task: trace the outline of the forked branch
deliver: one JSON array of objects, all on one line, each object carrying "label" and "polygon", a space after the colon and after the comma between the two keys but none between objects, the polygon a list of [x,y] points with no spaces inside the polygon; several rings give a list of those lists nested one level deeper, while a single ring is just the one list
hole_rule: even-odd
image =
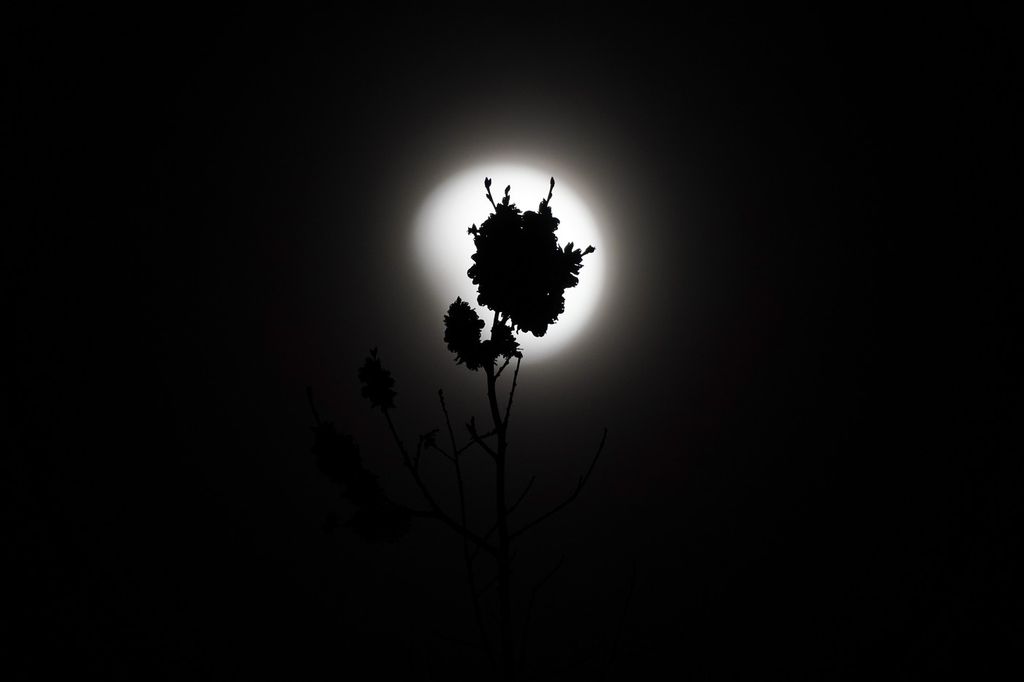
[{"label": "forked branch", "polygon": [[543,522],[572,503],[579,495],[592,473],[605,444],[607,435],[607,428],[605,428],[598,448],[585,474],[579,477],[578,482],[576,487],[569,497],[556,506],[514,532],[510,533],[510,540],[519,536]]},{"label": "forked branch", "polygon": [[[471,601],[482,646],[493,666],[494,658],[484,621],[480,601],[480,590],[478,590],[473,570],[473,561],[468,540],[463,536],[463,555]],[[452,459],[456,476],[461,525],[468,528],[465,488],[460,462],[459,455],[468,445],[461,450],[457,446],[455,436],[443,391],[439,389],[438,394],[441,407],[443,412],[453,454]],[[487,538],[483,538],[486,545]],[[475,551],[480,551],[478,547]]]},{"label": "forked branch", "polygon": [[474,443],[478,445],[489,454],[492,458],[497,459],[498,455],[496,451],[486,443],[483,439],[493,433],[493,431],[482,436],[478,434],[475,421],[475,418],[471,418],[466,427]]},{"label": "forked branch", "polygon": [[480,550],[492,555],[496,555],[498,551],[482,538],[448,515],[439,505],[420,475],[418,470],[400,438],[395,427],[388,410],[382,410],[393,438],[403,458],[403,462],[411,474],[421,493],[431,509],[432,516],[436,518],[474,544]]}]

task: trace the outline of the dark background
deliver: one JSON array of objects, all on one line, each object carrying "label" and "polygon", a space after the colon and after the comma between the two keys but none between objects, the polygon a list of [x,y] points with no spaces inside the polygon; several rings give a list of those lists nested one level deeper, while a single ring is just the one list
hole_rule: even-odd
[{"label": "dark background", "polygon": [[433,393],[444,386],[461,421],[482,408],[482,378],[454,365],[440,341],[442,312],[426,301],[408,250],[409,217],[440,171],[479,149],[530,150],[585,168],[601,194],[617,250],[602,320],[562,358],[522,371],[512,441],[514,486],[537,474],[532,514],[570,490],[605,424],[610,443],[579,502],[524,544],[519,576],[525,589],[564,553],[567,561],[539,600],[533,644],[537,676],[617,678],[661,669],[688,679],[992,676],[1022,649],[1020,399],[1020,266],[1005,239],[1019,227],[1017,153],[1020,69],[1008,20],[987,16],[794,16],[499,8],[443,13],[425,8],[323,13],[41,13],[12,19],[5,28],[7,208],[4,224],[5,372],[3,666],[30,680],[70,670],[112,678],[328,678],[365,670],[383,676],[482,677],[475,655],[451,640],[473,637],[456,539],[423,523],[399,545],[367,546],[346,530],[322,531],[326,513],[352,513],[314,466],[304,388],[313,385],[321,411],[360,439],[366,461],[399,497],[415,500],[381,420],[359,397],[356,368],[375,345],[398,379],[399,423],[407,438],[440,424]]}]

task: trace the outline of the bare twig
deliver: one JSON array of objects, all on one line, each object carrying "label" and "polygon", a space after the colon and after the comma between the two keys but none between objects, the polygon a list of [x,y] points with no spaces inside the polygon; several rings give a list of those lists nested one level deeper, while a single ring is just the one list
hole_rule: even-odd
[{"label": "bare twig", "polygon": [[[500,575],[496,575],[481,586],[479,593],[481,596],[489,590],[496,586],[500,580]],[[518,555],[518,552],[513,552],[510,557],[508,562],[510,567]]]},{"label": "bare twig", "polygon": [[[473,561],[470,551],[468,539],[463,537],[463,554],[472,605],[477,623],[482,646],[492,664],[494,660],[482,614],[479,597],[481,592],[477,590],[473,569]],[[459,458],[460,451],[457,447],[454,433],[443,392],[439,389],[438,394],[453,452],[452,460],[455,469],[459,499],[460,519],[463,526],[468,528],[464,483]],[[478,545],[476,552],[480,551]]]},{"label": "bare twig", "polygon": [[[479,434],[479,438],[484,439],[496,437],[497,433],[496,429],[492,429],[484,433]],[[465,451],[475,443],[469,443],[463,446],[459,451],[460,453]],[[475,429],[475,418],[471,418],[471,422]]]},{"label": "bare twig", "polygon": [[483,449],[493,458],[497,459],[498,455],[496,451],[487,444],[483,439],[485,437],[478,434],[476,429],[475,418],[471,418],[469,423],[466,425],[469,433],[473,441]]},{"label": "bare twig", "polygon": [[455,462],[456,458],[449,454],[446,450],[435,444],[432,444],[427,447],[429,447],[437,452],[442,456],[450,461]]},{"label": "bare twig", "polygon": [[531,476],[529,481],[520,495],[514,503],[509,507],[508,512],[510,514],[515,510],[526,496],[528,492],[533,484],[536,478],[535,476]]},{"label": "bare twig", "polygon": [[510,539],[517,537],[546,520],[559,511],[563,509],[575,500],[578,496],[588,480],[601,453],[605,444],[607,435],[607,428],[605,428],[598,448],[585,474],[579,477],[577,486],[569,497],[544,514],[530,522],[516,531],[510,533]]},{"label": "bare twig", "polygon": [[307,399],[315,421],[318,427],[321,423],[321,420],[316,409],[315,404],[313,398],[312,389],[309,385],[306,388],[306,393]]},{"label": "bare twig", "polygon": [[439,388],[438,392],[439,400],[445,419],[445,423],[450,440],[453,453],[457,454],[459,450],[456,444],[456,441],[444,395],[443,390]]},{"label": "bare twig", "polygon": [[565,557],[563,553],[556,565],[547,573],[534,585],[525,615],[523,626],[523,632],[521,637],[519,663],[520,668],[524,665],[526,654],[526,647],[533,608],[538,594],[545,584],[559,569],[563,565]]},{"label": "bare twig", "polygon": [[[498,524],[495,522],[483,537],[484,537],[485,542],[489,540],[493,534],[497,531]],[[471,561],[474,561],[478,557],[480,552],[480,547],[476,548],[471,556]]]},{"label": "bare twig", "polygon": [[521,361],[521,357],[517,357],[517,361],[513,377],[513,382],[509,394],[503,421],[503,425],[506,429],[509,419],[513,400],[517,384]]},{"label": "bare twig", "polygon": [[423,448],[424,438],[421,436],[418,440],[415,452],[413,456],[412,463],[412,467],[414,471],[418,471],[419,465],[420,460]]},{"label": "bare twig", "polygon": [[[525,497],[535,481],[536,477],[532,476],[531,478],[517,500],[509,507],[506,513],[511,514],[519,505]],[[485,541],[489,540],[493,534],[497,531],[498,524],[494,523],[483,537]],[[479,548],[471,556],[471,560],[475,560],[479,554]]]},{"label": "bare twig", "polygon": [[[455,456],[459,456],[467,451],[472,447],[479,444],[476,441],[471,439],[471,440],[456,451]],[[487,438],[489,434],[484,434],[480,436],[480,439]]]},{"label": "bare twig", "polygon": [[474,544],[481,550],[489,554],[496,555],[498,551],[479,536],[471,531],[466,527],[453,519],[442,509],[428,489],[425,483],[414,466],[412,461],[396,430],[388,410],[384,408],[383,412],[393,438],[402,456],[403,461],[412,474],[413,478],[432,511],[433,517],[438,519]]}]

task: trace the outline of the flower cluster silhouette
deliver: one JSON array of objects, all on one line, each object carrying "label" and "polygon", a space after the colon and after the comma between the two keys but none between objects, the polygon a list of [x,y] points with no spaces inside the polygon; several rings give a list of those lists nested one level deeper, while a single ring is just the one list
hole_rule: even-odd
[{"label": "flower cluster silhouette", "polygon": [[521,352],[510,327],[505,324],[499,324],[492,329],[491,339],[481,341],[481,336],[485,323],[471,306],[459,297],[453,302],[444,318],[445,331],[444,338],[449,350],[456,355],[456,364],[465,364],[467,368],[474,371],[488,363],[493,364],[498,357],[521,357]]},{"label": "flower cluster silhouette", "polygon": [[478,227],[474,224],[468,231],[474,237],[475,253],[472,257],[474,265],[466,272],[478,289],[478,303],[489,308],[511,323],[517,331],[526,331],[542,337],[564,311],[566,289],[577,285],[584,256],[596,250],[592,245],[581,251],[571,241],[563,247],[559,246],[556,234],[560,221],[552,213],[551,202],[555,181],[552,177],[548,196],[541,201],[537,211],[522,212],[510,200],[510,186],[506,186],[504,198],[496,204],[490,191],[491,179],[485,178],[486,196],[495,211]]}]

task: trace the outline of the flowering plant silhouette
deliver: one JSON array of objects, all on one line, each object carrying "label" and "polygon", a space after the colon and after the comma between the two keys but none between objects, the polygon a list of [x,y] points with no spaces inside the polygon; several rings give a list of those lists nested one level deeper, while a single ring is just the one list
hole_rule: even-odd
[{"label": "flowering plant silhouette", "polygon": [[510,320],[516,329],[542,336],[564,310],[564,289],[576,286],[584,255],[594,252],[593,245],[584,250],[574,249],[572,241],[560,249],[555,234],[560,221],[553,216],[550,204],[555,184],[552,177],[548,196],[540,202],[539,210],[522,213],[510,200],[510,186],[506,187],[504,199],[496,205],[490,191],[491,179],[485,178],[487,197],[495,211],[478,227],[474,224],[468,231],[473,235],[476,252],[472,257],[474,264],[468,271],[469,278],[478,286],[478,302],[501,315],[502,321]]},{"label": "flowering plant silhouette", "polygon": [[[484,221],[467,229],[476,248],[467,274],[477,287],[479,304],[493,311],[489,339],[482,338],[486,323],[468,303],[457,297],[444,316],[444,341],[458,363],[475,372],[482,369],[486,382],[490,428],[481,434],[473,417],[466,423],[464,440],[460,443],[451,421],[443,391],[438,392],[448,438],[446,445],[438,441],[439,428],[419,436],[414,450],[406,447],[392,419],[396,396],[395,381],[373,348],[358,373],[363,395],[383,415],[404,464],[410,472],[427,507],[419,510],[389,499],[374,476],[363,467],[358,447],[350,436],[338,433],[331,422],[321,422],[309,392],[309,400],[316,422],[314,452],[320,470],[342,488],[342,494],[356,506],[355,516],[346,524],[367,541],[396,541],[409,532],[412,518],[430,518],[442,522],[462,537],[467,582],[479,633],[477,645],[484,652],[501,680],[513,680],[524,670],[527,635],[533,603],[540,588],[561,565],[561,561],[535,584],[518,621],[513,621],[512,545],[518,538],[570,504],[581,493],[606,443],[606,428],[589,465],[572,492],[560,503],[513,529],[508,519],[526,497],[535,478],[531,479],[512,503],[507,498],[508,427],[523,354],[515,335],[525,331],[541,337],[565,310],[564,290],[577,285],[585,256],[595,250],[592,245],[581,251],[572,242],[560,247],[556,234],[560,221],[553,215],[551,204],[555,182],[552,177],[547,197],[541,200],[537,211],[522,212],[510,200],[511,187],[506,187],[502,201],[496,204],[491,193],[491,178],[485,178],[486,197],[494,210]],[[494,513],[485,530],[475,529],[468,519],[462,460],[471,450],[484,453],[494,462]],[[420,472],[421,459],[431,452],[449,461],[455,474],[458,496],[458,512],[449,513],[428,486]],[[485,623],[482,599],[493,586],[499,612],[496,634]],[[515,367],[511,385],[499,406],[498,380],[514,358]],[[493,560],[496,576],[481,585],[478,563],[482,554]]]}]

